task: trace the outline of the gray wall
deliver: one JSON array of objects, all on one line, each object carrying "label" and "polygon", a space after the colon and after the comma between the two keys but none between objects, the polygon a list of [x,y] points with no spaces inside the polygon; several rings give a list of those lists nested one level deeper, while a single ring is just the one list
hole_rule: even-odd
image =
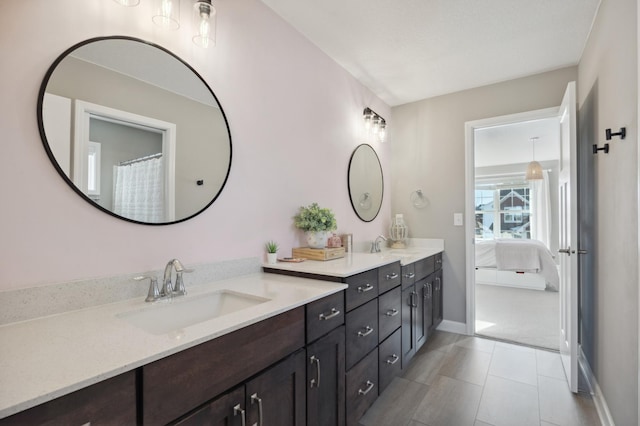
[{"label": "gray wall", "polygon": [[[403,105],[392,109],[394,126],[390,141],[392,148],[392,170],[391,195],[392,213],[404,213],[411,237],[424,238],[441,238],[445,239],[444,270],[446,284],[444,290],[444,319],[464,323],[466,318],[465,227],[453,227],[453,212],[464,212],[465,202],[465,122],[504,115],[541,109],[560,105],[567,83],[577,79],[577,66],[554,71]],[[421,188],[431,204],[420,210],[413,207],[410,201],[410,193]]]},{"label": "gray wall", "polygon": [[[581,290],[581,338],[583,350],[599,384],[616,425],[638,425],[638,419],[638,122],[638,55],[637,0],[603,0],[578,69],[579,136],[581,148],[585,155],[580,156],[583,203],[580,210],[582,226],[588,231],[581,235],[581,246],[589,251],[583,262],[583,286]],[[615,138],[611,141],[609,154],[589,155],[588,150],[594,142],[601,146],[605,143],[605,128],[616,130],[624,126],[627,131],[626,140]]]}]

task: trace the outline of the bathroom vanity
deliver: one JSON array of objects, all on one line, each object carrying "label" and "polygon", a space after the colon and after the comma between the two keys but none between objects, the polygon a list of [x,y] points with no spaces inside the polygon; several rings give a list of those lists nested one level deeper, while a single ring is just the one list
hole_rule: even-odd
[{"label": "bathroom vanity", "polygon": [[[268,273],[252,274],[192,287],[188,295],[166,303],[152,304],[131,300],[0,326],[3,353],[0,357],[3,385],[0,391],[0,424],[167,424],[198,425],[215,420],[210,424],[354,425],[411,358],[405,352],[405,334],[417,337],[418,314],[409,315],[413,322],[405,323],[407,312],[416,312],[416,294],[436,299],[437,288],[429,289],[421,275],[435,269],[426,279],[434,283],[441,250],[425,249],[411,255],[354,253],[336,261],[270,265]],[[232,310],[218,317],[201,319],[188,324],[177,321],[159,325],[155,315],[199,309],[194,302],[211,299],[213,293],[243,300]],[[440,308],[433,303],[431,328],[437,325]],[[411,269],[419,271],[410,285]],[[138,320],[146,317],[154,319],[152,324]],[[424,339],[414,345],[416,351]]]},{"label": "bathroom vanity", "polygon": [[345,379],[346,393],[344,401],[347,425],[357,425],[360,418],[397,375],[409,365],[414,355],[426,342],[429,336],[442,320],[442,248],[425,247],[408,250],[396,250],[379,253],[348,253],[345,258],[323,262],[307,261],[300,263],[280,263],[262,267],[266,272],[345,283],[349,287],[344,290],[346,315],[345,322],[345,349],[346,370]]}]

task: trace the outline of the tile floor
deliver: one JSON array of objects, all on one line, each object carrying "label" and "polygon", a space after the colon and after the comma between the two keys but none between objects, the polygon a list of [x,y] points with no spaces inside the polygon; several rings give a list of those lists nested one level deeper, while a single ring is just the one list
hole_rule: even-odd
[{"label": "tile floor", "polygon": [[590,396],[585,393],[573,394],[569,391],[565,380],[560,358],[557,353],[480,338],[437,331],[416,355],[408,369],[395,379],[367,412],[360,421],[360,426],[525,426],[530,425],[541,426],[600,425],[594,404]]}]

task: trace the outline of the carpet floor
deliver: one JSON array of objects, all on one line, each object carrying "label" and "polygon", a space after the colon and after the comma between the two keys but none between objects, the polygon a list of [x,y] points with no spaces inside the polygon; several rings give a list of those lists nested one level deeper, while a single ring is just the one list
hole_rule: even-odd
[{"label": "carpet floor", "polygon": [[554,350],[559,350],[559,292],[553,292],[514,288],[480,284],[476,284],[476,334],[489,337]]}]

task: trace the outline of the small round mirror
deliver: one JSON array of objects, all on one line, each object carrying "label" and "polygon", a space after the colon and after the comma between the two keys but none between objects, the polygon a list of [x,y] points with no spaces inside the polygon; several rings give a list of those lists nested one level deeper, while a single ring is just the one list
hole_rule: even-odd
[{"label": "small round mirror", "polygon": [[361,144],[354,151],[350,159],[348,175],[348,186],[351,203],[356,215],[365,222],[369,222],[376,218],[380,210],[383,197],[383,176],[381,164],[375,151],[369,144]]},{"label": "small round mirror", "polygon": [[220,194],[228,178],[232,154],[231,137],[226,117],[215,95],[202,78],[185,62],[164,48],[130,37],[116,36],[90,39],[69,48],[50,67],[41,86],[38,103],[38,124],[45,149],[55,167],[67,183],[88,202],[107,213],[131,222],[158,225],[184,221],[204,211]]}]

